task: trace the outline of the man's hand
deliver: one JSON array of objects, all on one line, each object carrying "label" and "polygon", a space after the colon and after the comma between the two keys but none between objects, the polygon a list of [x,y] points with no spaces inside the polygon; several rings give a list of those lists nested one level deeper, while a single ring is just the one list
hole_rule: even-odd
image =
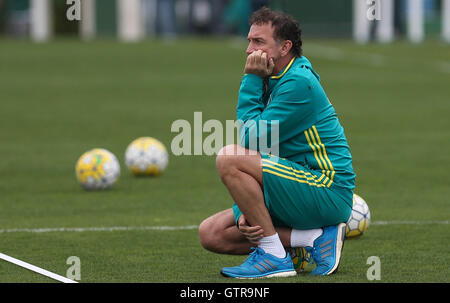
[{"label": "man's hand", "polygon": [[249,74],[254,74],[264,78],[271,75],[273,71],[274,66],[274,62],[272,58],[268,59],[266,53],[261,50],[257,50],[250,54],[247,58],[246,64],[245,66],[244,73]]},{"label": "man's hand", "polygon": [[263,236],[264,231],[263,230],[260,226],[249,226],[243,214],[239,217],[238,221],[239,231],[253,244],[258,245],[259,243],[259,238],[260,240]]}]

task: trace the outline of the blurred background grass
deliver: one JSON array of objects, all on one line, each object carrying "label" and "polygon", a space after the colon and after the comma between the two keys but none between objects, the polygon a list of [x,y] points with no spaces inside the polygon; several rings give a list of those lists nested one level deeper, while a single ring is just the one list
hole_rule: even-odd
[{"label": "blurred background grass", "polygon": [[[168,170],[159,178],[134,178],[126,169],[123,158],[126,146],[138,136],[152,136],[160,140],[169,148],[175,133],[171,133],[171,124],[179,118],[193,122],[194,112],[202,112],[203,119],[234,120],[239,83],[245,60],[246,41],[241,39],[202,39],[187,38],[174,41],[152,40],[134,44],[121,44],[109,39],[84,44],[72,39],[59,39],[51,43],[39,44],[5,39],[0,41],[0,224],[2,230],[20,228],[198,225],[204,218],[231,205],[232,201],[216,174],[214,156],[170,156]],[[375,254],[382,261],[382,282],[448,282],[448,242],[449,196],[450,104],[450,78],[448,46],[434,40],[418,45],[400,41],[389,45],[356,45],[348,40],[313,39],[305,41],[304,53],[311,61],[344,127],[352,152],[357,179],[356,191],[369,203],[373,221],[413,221],[419,224],[373,225],[362,239],[347,241],[339,274],[326,279],[312,278],[305,274],[282,282],[366,282],[366,259]],[[219,267],[238,264],[243,257],[217,255],[201,249],[196,230],[163,231],[15,233],[1,232],[0,247],[2,252],[63,275],[69,266],[64,261],[75,254],[82,260],[82,282],[225,282],[218,273]],[[76,182],[74,168],[77,159],[84,151],[96,147],[107,148],[119,158],[123,173],[114,188],[104,192],[84,192]],[[46,282],[50,280],[1,261],[0,282]],[[447,221],[447,224],[421,224],[428,222]]]}]

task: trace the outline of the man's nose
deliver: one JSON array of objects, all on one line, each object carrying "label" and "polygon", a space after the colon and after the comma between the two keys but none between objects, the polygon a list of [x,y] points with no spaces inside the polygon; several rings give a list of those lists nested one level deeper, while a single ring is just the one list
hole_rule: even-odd
[{"label": "man's nose", "polygon": [[249,46],[247,47],[246,54],[249,55],[254,51],[253,45],[252,47],[249,43]]}]

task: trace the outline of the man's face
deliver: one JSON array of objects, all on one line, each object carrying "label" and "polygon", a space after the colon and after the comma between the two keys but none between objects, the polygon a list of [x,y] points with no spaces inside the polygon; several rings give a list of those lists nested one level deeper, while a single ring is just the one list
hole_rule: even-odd
[{"label": "man's face", "polygon": [[275,63],[281,56],[280,51],[281,47],[275,40],[273,37],[273,29],[271,23],[257,25],[257,24],[251,25],[248,37],[249,44],[246,52],[248,56],[255,51],[260,50],[267,53],[267,58],[273,58]]}]

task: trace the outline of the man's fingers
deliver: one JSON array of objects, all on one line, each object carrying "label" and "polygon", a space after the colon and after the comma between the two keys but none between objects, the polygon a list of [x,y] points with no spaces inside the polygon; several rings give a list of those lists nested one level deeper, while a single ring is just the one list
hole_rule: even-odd
[{"label": "man's fingers", "polygon": [[274,67],[275,63],[274,65],[274,61],[273,58],[270,58],[268,62],[268,66],[267,68],[268,74],[272,74]]},{"label": "man's fingers", "polygon": [[261,51],[259,50],[253,52],[247,57],[255,59],[253,58],[260,56],[261,54],[260,55]]},{"label": "man's fingers", "polygon": [[261,234],[243,234],[245,235],[247,239],[252,240],[259,240],[264,237],[263,236],[262,234]]},{"label": "man's fingers", "polygon": [[242,213],[238,219],[238,223],[239,227],[240,225],[244,225],[246,223],[246,219],[244,215]]},{"label": "man's fingers", "polygon": [[262,51],[260,50],[257,51],[252,54],[253,55],[253,59],[252,63],[256,65],[258,65],[260,63],[261,55]]},{"label": "man's fingers", "polygon": [[263,229],[259,226],[249,227],[251,226],[245,225],[240,225],[239,229],[242,234],[249,239],[259,239],[263,237],[264,233]]},{"label": "man's fingers", "polygon": [[269,58],[267,53],[261,50],[257,50],[248,55],[245,68],[244,67],[244,72],[259,75],[257,76],[265,77],[273,73],[274,63],[273,58]]},{"label": "man's fingers", "polygon": [[245,220],[239,220],[239,231],[246,237],[248,241],[255,245],[259,245],[259,240],[264,236],[264,232],[261,226],[249,226]]},{"label": "man's fingers", "polygon": [[258,229],[258,228],[247,226],[249,225],[239,225],[239,230],[244,233],[253,233],[259,230]]},{"label": "man's fingers", "polygon": [[267,53],[263,52],[261,55],[260,60],[261,58],[261,63],[263,63],[267,64]]},{"label": "man's fingers", "polygon": [[258,59],[258,64],[260,68],[265,68],[267,65],[267,53],[263,52],[262,51]]},{"label": "man's fingers", "polygon": [[262,231],[262,230],[261,226],[250,226],[245,223],[246,224],[239,225],[240,229],[241,230],[245,232],[249,232],[251,233],[256,232],[260,230]]},{"label": "man's fingers", "polygon": [[263,54],[265,54],[262,50],[259,50],[255,51],[248,56],[248,61],[251,63],[255,64],[259,64],[261,62],[261,58]]}]

